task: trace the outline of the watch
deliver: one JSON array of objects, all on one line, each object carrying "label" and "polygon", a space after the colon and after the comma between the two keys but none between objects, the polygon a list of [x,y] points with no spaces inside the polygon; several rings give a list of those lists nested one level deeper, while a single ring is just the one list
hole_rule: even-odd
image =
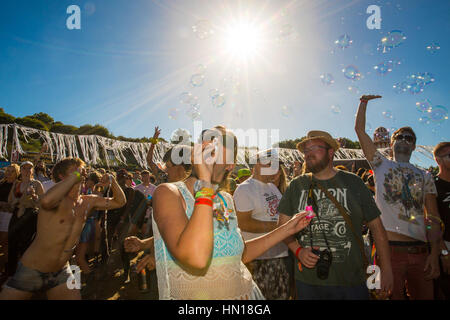
[{"label": "watch", "polygon": [[216,192],[218,188],[218,186],[217,184],[213,184],[209,182],[202,180],[197,180],[194,184],[194,195],[199,191],[204,188],[209,188],[214,190],[214,192]]},{"label": "watch", "polygon": [[449,253],[448,252],[446,249],[442,249],[441,254],[441,256],[445,257],[448,256]]}]

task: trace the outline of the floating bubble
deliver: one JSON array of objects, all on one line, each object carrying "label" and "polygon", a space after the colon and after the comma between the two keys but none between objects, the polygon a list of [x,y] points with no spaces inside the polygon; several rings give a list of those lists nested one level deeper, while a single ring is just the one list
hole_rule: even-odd
[{"label": "floating bubble", "polygon": [[282,116],[287,118],[288,117],[291,115],[291,111],[290,107],[286,106],[282,106],[281,108],[281,112]]},{"label": "floating bubble", "polygon": [[88,16],[93,14],[96,10],[96,8],[95,4],[91,2],[87,2],[84,6],[84,11]]},{"label": "floating bubble", "polygon": [[360,94],[360,89],[356,86],[348,86],[348,91],[351,93],[356,95]]},{"label": "floating bubble", "polygon": [[329,73],[325,73],[327,74],[323,74],[320,76],[322,83],[322,84],[326,85],[330,85],[334,83],[334,77]]},{"label": "floating bubble", "polygon": [[179,109],[175,108],[170,108],[168,112],[168,115],[169,119],[174,120],[178,117]]},{"label": "floating bubble", "polygon": [[365,128],[368,133],[372,132],[373,128],[371,124],[372,123],[367,122],[366,124],[366,128]]},{"label": "floating bubble", "polygon": [[393,65],[392,61],[384,61],[386,62],[382,62],[375,66],[374,67],[378,74],[383,75],[385,75],[389,73],[393,70]]},{"label": "floating bubble", "polygon": [[396,127],[392,127],[388,129],[388,131],[391,135],[398,129]]},{"label": "floating bubble", "polygon": [[226,102],[226,99],[224,94],[219,94],[212,97],[212,103],[214,107],[219,108],[223,107]]},{"label": "floating bubble", "polygon": [[200,64],[196,66],[195,73],[198,74],[204,75],[206,71],[206,66],[202,64]]},{"label": "floating bubble", "polygon": [[432,43],[426,47],[427,51],[431,52],[429,53],[434,53],[438,51],[439,49],[440,51],[440,47],[439,43],[434,42]]},{"label": "floating bubble", "polygon": [[408,85],[409,89],[409,92],[412,94],[420,94],[424,89],[424,84],[421,82],[417,81],[413,81]]},{"label": "floating bubble", "polygon": [[198,108],[196,107],[190,107],[186,112],[186,114],[190,119],[194,121],[195,120],[199,120],[201,118],[201,114]]},{"label": "floating bubble", "polygon": [[343,34],[345,35],[341,35],[335,42],[335,43],[338,48],[343,49],[348,48],[352,43],[353,42],[348,34]]},{"label": "floating bubble", "polygon": [[341,111],[340,107],[336,105],[332,105],[331,108],[332,113],[337,114],[339,114]]},{"label": "floating bubble", "polygon": [[189,104],[192,98],[193,97],[191,93],[187,92],[183,92],[184,93],[180,94],[180,97],[179,98],[181,103]]},{"label": "floating bubble", "polygon": [[294,32],[294,28],[289,24],[283,24],[280,28],[279,30],[278,39],[281,39],[279,40],[289,37]]},{"label": "floating bubble", "polygon": [[350,66],[345,67],[342,71],[347,79],[354,80],[359,80],[361,79],[361,75],[357,67],[352,65],[348,65]]},{"label": "floating bubble", "polygon": [[393,119],[392,112],[389,110],[385,111],[383,111],[382,114],[385,119]]},{"label": "floating bubble", "polygon": [[426,125],[430,124],[431,123],[431,119],[427,116],[423,116],[419,118],[419,123]]},{"label": "floating bubble", "polygon": [[435,105],[437,106],[433,106],[430,111],[429,109],[430,120],[435,123],[440,123],[448,119],[448,112],[447,108],[441,105]]},{"label": "floating bubble", "polygon": [[202,74],[195,74],[191,76],[191,78],[190,82],[193,87],[199,87],[203,85],[204,83],[205,76]]},{"label": "floating bubble", "polygon": [[394,90],[397,94],[405,92],[409,90],[410,85],[406,81],[402,81],[404,82],[397,83],[393,85],[393,88]]},{"label": "floating bubble", "polygon": [[431,101],[427,99],[425,100],[416,102],[416,109],[421,112],[428,112],[432,107]]},{"label": "floating bubble", "polygon": [[214,30],[210,21],[206,20],[200,20],[196,22],[196,23],[192,28],[193,32],[196,34],[197,38],[201,39],[201,40],[209,38],[210,36],[214,34]]},{"label": "floating bubble", "polygon": [[217,95],[219,95],[219,93],[220,93],[218,89],[212,89],[210,90],[209,91],[209,95],[211,98]]},{"label": "floating bubble", "polygon": [[406,40],[406,37],[401,30],[392,30],[385,36],[381,38],[380,43],[378,49],[383,51],[381,52],[385,53],[393,48],[397,47],[401,44]]}]

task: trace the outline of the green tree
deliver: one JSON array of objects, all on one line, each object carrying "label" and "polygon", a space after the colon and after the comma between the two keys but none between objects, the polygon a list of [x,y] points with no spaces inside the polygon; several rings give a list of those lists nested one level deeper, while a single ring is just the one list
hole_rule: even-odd
[{"label": "green tree", "polygon": [[0,108],[0,124],[5,124],[14,123],[16,118],[13,116],[4,112],[3,108]]},{"label": "green tree", "polygon": [[78,129],[77,127],[70,125],[66,125],[60,122],[56,122],[51,126],[50,131],[52,132],[66,134],[76,134]]},{"label": "green tree", "polygon": [[46,124],[39,120],[31,117],[30,116],[26,116],[26,117],[21,118],[17,118],[16,117],[15,122],[21,125],[37,129],[41,130],[48,131],[48,126],[47,128]]},{"label": "green tree", "polygon": [[40,113],[36,113],[31,116],[30,117],[41,121],[46,124],[49,129],[54,122],[54,119],[49,115],[45,113],[41,112]]}]

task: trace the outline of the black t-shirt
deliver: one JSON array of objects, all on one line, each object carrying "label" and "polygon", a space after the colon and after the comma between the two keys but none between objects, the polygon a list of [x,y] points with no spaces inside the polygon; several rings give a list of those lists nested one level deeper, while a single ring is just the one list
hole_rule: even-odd
[{"label": "black t-shirt", "polygon": [[444,235],[443,237],[445,241],[450,241],[450,182],[442,179],[436,176],[435,183],[438,194],[437,199],[439,213],[445,227]]},{"label": "black t-shirt", "polygon": [[0,183],[0,201],[6,202],[8,201],[8,197],[13,184],[14,183],[2,182],[4,183]]}]

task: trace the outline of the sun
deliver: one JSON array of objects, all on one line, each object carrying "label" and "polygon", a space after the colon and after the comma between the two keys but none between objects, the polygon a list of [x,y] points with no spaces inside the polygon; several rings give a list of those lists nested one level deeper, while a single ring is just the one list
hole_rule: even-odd
[{"label": "sun", "polygon": [[262,47],[263,39],[261,30],[256,26],[248,22],[240,22],[236,24],[231,26],[226,29],[225,36],[226,49],[229,54],[233,55],[233,57],[243,60],[245,60],[253,58],[261,51]]}]

